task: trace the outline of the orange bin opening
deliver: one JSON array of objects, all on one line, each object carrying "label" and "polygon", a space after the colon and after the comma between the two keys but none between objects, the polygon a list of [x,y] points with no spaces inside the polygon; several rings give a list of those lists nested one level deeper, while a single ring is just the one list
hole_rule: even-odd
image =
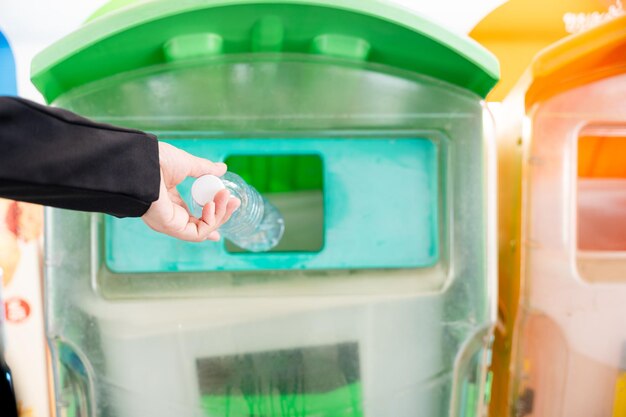
[{"label": "orange bin opening", "polygon": [[626,135],[613,136],[609,135],[584,135],[579,138],[578,149],[578,249],[585,251],[626,251]]}]

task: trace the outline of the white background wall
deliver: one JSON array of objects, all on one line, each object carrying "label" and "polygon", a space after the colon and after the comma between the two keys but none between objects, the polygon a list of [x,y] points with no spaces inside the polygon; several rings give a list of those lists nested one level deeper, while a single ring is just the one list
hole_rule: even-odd
[{"label": "white background wall", "polygon": [[[41,97],[29,80],[30,62],[35,54],[48,45],[78,27],[90,14],[108,0],[0,0],[0,29],[9,40],[16,56],[19,95],[42,102]],[[457,32],[468,33],[484,15],[507,0],[393,0],[393,1],[428,17]]]}]

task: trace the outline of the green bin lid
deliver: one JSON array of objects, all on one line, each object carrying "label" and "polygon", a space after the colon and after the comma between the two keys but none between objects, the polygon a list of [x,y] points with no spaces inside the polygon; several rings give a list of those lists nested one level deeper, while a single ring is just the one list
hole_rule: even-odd
[{"label": "green bin lid", "polygon": [[304,53],[331,56],[353,63],[367,62],[384,65],[437,78],[485,97],[499,79],[499,65],[495,57],[468,37],[457,35],[399,6],[375,0],[115,0],[100,9],[79,29],[47,48],[35,57],[31,70],[32,81],[49,103],[73,88],[120,73],[172,61],[207,58],[214,59],[233,54],[252,53]]}]

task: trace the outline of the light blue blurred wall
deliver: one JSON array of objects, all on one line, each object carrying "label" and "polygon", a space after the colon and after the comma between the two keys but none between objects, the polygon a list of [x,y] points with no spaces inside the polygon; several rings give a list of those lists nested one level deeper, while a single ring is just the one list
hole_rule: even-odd
[{"label": "light blue blurred wall", "polygon": [[17,93],[16,85],[15,62],[11,48],[6,38],[0,30],[0,95],[16,95]]}]

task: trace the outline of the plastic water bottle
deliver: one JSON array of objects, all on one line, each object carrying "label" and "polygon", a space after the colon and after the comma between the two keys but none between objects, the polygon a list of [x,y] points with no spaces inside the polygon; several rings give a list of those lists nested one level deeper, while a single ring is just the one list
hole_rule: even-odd
[{"label": "plastic water bottle", "polygon": [[215,195],[221,190],[226,188],[230,191],[231,195],[240,199],[241,204],[228,221],[219,230],[224,237],[243,249],[253,252],[261,252],[270,250],[277,245],[283,236],[284,228],[284,220],[280,212],[253,187],[245,182],[241,177],[228,171],[224,176],[218,177],[211,175],[202,176],[195,181],[191,188],[192,212],[198,217],[200,216],[204,205],[213,200]]}]

